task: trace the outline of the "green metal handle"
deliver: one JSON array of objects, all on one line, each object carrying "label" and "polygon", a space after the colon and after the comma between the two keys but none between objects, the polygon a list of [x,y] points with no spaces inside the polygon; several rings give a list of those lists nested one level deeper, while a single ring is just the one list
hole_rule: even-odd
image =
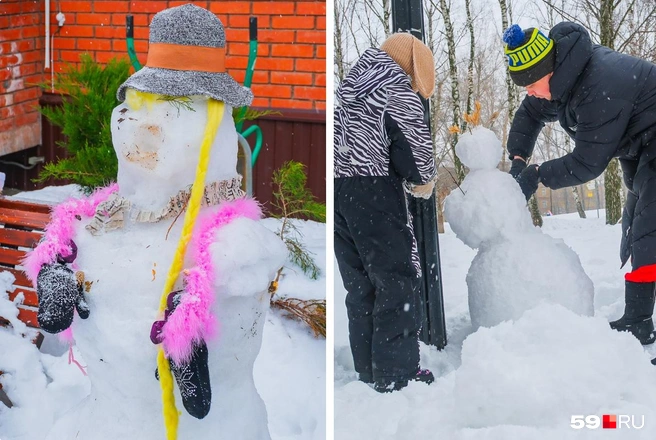
[{"label": "green metal handle", "polygon": [[137,57],[136,52],[134,45],[133,30],[134,29],[133,22],[133,15],[126,15],[126,41],[128,54],[132,65],[134,67],[135,71],[139,71],[142,67]]},{"label": "green metal handle", "polygon": [[252,152],[251,161],[251,165],[254,167],[262,145],[263,137],[262,131],[258,125],[252,125],[243,132],[242,135],[245,138],[249,136],[254,133],[256,134],[256,138],[255,147]]},{"label": "green metal handle", "polygon": [[[252,81],[255,64],[257,56],[258,41],[257,40],[257,17],[250,17],[249,22],[249,57],[246,72],[245,74],[244,87],[250,88]],[[237,132],[241,132],[247,108],[246,105],[240,109],[237,119],[240,121],[236,125]]]}]

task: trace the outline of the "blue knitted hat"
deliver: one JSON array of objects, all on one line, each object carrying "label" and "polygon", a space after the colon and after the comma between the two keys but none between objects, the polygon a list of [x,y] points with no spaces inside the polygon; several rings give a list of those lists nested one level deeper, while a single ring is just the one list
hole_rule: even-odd
[{"label": "blue knitted hat", "polygon": [[513,80],[517,85],[525,87],[537,81],[553,71],[555,59],[555,46],[554,41],[545,35],[536,28],[530,28],[523,31],[516,23],[505,31],[503,35],[503,40],[505,43],[504,52],[508,59],[510,75]]}]

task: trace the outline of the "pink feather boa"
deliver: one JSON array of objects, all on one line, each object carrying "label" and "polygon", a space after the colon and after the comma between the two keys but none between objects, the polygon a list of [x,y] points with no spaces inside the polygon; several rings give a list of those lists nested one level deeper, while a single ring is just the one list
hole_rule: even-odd
[{"label": "pink feather boa", "polygon": [[163,326],[162,332],[164,352],[178,365],[190,360],[194,343],[208,340],[217,332],[217,321],[210,311],[215,297],[213,286],[216,276],[210,250],[211,244],[215,242],[214,234],[216,229],[223,226],[240,217],[245,217],[255,220],[261,218],[262,212],[257,202],[251,199],[240,199],[235,201],[222,203],[213,212],[203,216],[197,226],[197,233],[194,234],[192,244],[196,266],[185,271],[185,288],[179,304]]},{"label": "pink feather boa", "polygon": [[22,263],[25,272],[35,288],[38,274],[42,266],[56,261],[58,255],[65,257],[71,254],[70,242],[74,235],[76,216],[92,217],[98,204],[107,199],[110,194],[118,190],[118,184],[113,184],[97,190],[89,197],[80,199],[70,199],[58,205],[53,209],[50,221],[45,229],[43,238],[36,248],[29,252]]}]

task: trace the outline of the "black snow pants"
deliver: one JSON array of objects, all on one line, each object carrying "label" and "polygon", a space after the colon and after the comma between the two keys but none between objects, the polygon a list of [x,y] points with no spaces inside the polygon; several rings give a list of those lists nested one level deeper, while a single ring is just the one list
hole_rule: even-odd
[{"label": "black snow pants", "polygon": [[[647,274],[647,266],[652,266],[656,274],[656,140],[645,147],[639,157],[634,160],[620,159],[626,185],[629,190],[626,203],[623,211],[622,226],[622,241],[620,255],[623,265],[630,257],[633,270],[645,268],[635,274]],[[656,279],[644,279],[640,276],[634,281],[643,282],[656,281]],[[627,280],[633,281],[628,274]]]},{"label": "black snow pants", "polygon": [[335,179],[334,204],[335,217],[334,244],[336,257],[343,282],[347,292],[346,303],[349,322],[349,338],[356,371],[363,377],[378,381],[390,381],[403,380],[413,377],[419,367],[419,354],[418,335],[421,319],[419,310],[418,275],[412,259],[414,237],[408,219],[406,196],[399,178],[393,177],[352,177]]}]

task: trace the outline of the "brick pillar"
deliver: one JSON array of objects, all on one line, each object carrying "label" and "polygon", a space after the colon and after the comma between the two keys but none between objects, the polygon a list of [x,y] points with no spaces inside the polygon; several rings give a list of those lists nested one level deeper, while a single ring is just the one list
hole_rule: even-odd
[{"label": "brick pillar", "polygon": [[0,156],[38,145],[41,141],[40,118],[37,110],[39,90],[36,84],[42,80],[43,61],[45,56],[42,34],[44,3],[40,2],[12,0],[3,0],[0,4]]}]

